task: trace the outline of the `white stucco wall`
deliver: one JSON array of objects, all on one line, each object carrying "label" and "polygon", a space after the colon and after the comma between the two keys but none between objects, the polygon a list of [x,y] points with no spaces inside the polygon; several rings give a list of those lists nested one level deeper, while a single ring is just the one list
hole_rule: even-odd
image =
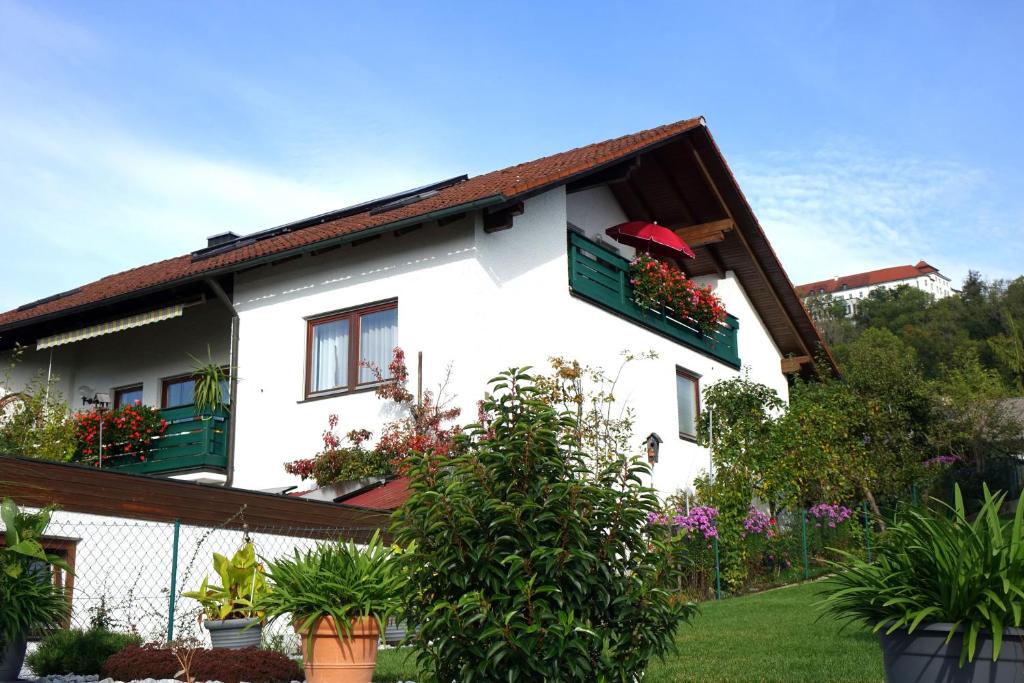
[{"label": "white stucco wall", "polygon": [[[624,352],[655,351],[658,359],[635,361],[624,368],[615,394],[635,410],[637,453],[646,434],[656,432],[664,440],[652,483],[665,494],[687,486],[708,464],[708,452],[678,437],[675,378],[677,365],[699,376],[702,387],[739,373],[724,364],[570,295],[568,281],[567,222],[610,245],[603,230],[627,219],[611,193],[603,187],[569,195],[561,187],[530,199],[511,229],[486,234],[478,214],[446,226],[432,224],[401,236],[390,234],[358,246],[347,245],[321,253],[248,270],[236,275],[233,300],[239,313],[238,399],[232,414],[236,422],[235,485],[244,488],[271,488],[299,482],[284,472],[283,463],[317,453],[329,414],[338,413],[340,434],[359,427],[376,431],[394,416],[394,407],[369,392],[305,400],[306,317],[393,298],[398,300],[398,344],[406,350],[414,388],[417,351],[424,354],[424,387],[435,389],[452,366],[447,392],[463,410],[464,421],[475,419],[476,405],[491,377],[510,366],[531,366],[546,373],[550,356],[571,358],[616,375]],[[183,317],[53,349],[53,371],[72,408],[81,407],[81,386],[100,392],[142,381],[145,403],[159,406],[161,379],[189,371],[191,354],[205,360],[208,343],[217,362],[228,363],[229,313],[217,301],[185,309]],[[706,278],[740,322],[739,353],[752,378],[773,387],[785,398],[788,385],[780,370],[780,355],[735,277],[729,272],[724,279]],[[15,372],[15,385],[48,368],[50,353],[29,351]],[[632,249],[615,245],[623,256],[632,257]]]},{"label": "white stucco wall", "polygon": [[202,304],[185,308],[181,317],[40,351],[28,348],[11,372],[11,386],[18,390],[37,375],[45,376],[49,370],[56,379],[55,385],[73,410],[82,409],[82,387],[89,387],[94,392],[108,392],[113,397],[114,388],[143,383],[144,404],[159,406],[161,401],[161,379],[190,372],[194,362],[189,354],[205,362],[208,357],[208,347],[216,363],[228,364],[230,317],[226,307],[216,300],[208,300]]},{"label": "white stucco wall", "polygon": [[[339,414],[339,432],[365,427],[375,431],[389,416],[387,407],[370,392],[303,401],[306,317],[389,298],[398,298],[398,343],[406,350],[415,387],[415,354],[424,352],[424,387],[436,387],[449,363],[453,366],[449,390],[470,420],[488,379],[507,367],[529,365],[546,370],[548,357],[559,355],[617,372],[623,351],[656,351],[658,360],[636,361],[625,368],[616,394],[635,409],[637,445],[652,430],[664,439],[653,484],[667,494],[687,485],[708,463],[707,451],[678,438],[675,379],[676,365],[701,375],[702,386],[738,373],[733,369],[569,295],[566,232],[567,220],[593,236],[625,218],[611,194],[602,188],[567,196],[560,188],[530,199],[511,229],[491,234],[483,232],[478,216],[444,227],[433,225],[401,237],[388,236],[356,247],[349,246],[275,266],[265,266],[237,276],[234,302],[240,314],[239,390],[235,485],[252,488],[269,488],[290,482],[282,463],[317,452],[329,413]],[[780,370],[780,356],[732,274],[715,285],[730,312],[740,319],[740,355],[754,379],[765,382],[786,396],[786,381]]]}]

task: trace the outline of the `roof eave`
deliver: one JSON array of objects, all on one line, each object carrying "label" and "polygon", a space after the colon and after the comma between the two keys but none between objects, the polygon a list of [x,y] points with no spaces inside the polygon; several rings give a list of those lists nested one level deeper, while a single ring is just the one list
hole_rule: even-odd
[{"label": "roof eave", "polygon": [[28,318],[5,325],[0,325],[0,333],[8,332],[82,313],[153,294],[175,287],[203,281],[304,253],[377,235],[412,225],[446,217],[454,214],[477,210],[505,203],[507,198],[499,194],[380,225],[258,257],[215,268],[181,278],[177,278],[96,301]]}]

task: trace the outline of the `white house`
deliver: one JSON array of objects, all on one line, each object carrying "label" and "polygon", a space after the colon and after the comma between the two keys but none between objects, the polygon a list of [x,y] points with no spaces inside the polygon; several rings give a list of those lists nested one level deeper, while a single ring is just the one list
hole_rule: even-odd
[{"label": "white house", "polygon": [[[40,372],[59,376],[59,386],[75,408],[96,393],[109,393],[115,402],[137,400],[166,410],[179,427],[174,447],[158,448],[148,461],[104,464],[152,474],[196,478],[243,488],[266,489],[299,483],[284,472],[283,463],[316,453],[329,414],[338,413],[341,430],[378,427],[391,417],[358,359],[386,362],[393,345],[423,356],[423,385],[436,386],[451,365],[449,392],[470,419],[489,378],[512,365],[546,368],[549,356],[563,356],[616,371],[623,351],[655,351],[659,357],[627,365],[616,394],[635,409],[638,450],[646,434],[657,433],[662,440],[652,482],[666,494],[689,485],[710,459],[692,438],[702,387],[745,371],[787,396],[787,373],[808,372],[823,343],[702,119],[691,119],[558,154],[472,178],[460,177],[249,235],[220,234],[192,253],[120,273],[0,315],[0,350],[17,343],[29,347],[16,371],[19,383]],[[730,313],[729,321],[709,340],[679,321],[642,313],[631,301],[625,270],[634,251],[605,237],[605,229],[628,220],[654,221],[675,231],[695,250],[696,258],[680,265],[691,278],[712,286]],[[216,361],[233,368],[230,412],[214,422],[192,420],[189,353],[205,359],[208,347]]]},{"label": "white house", "polygon": [[924,291],[937,300],[953,295],[956,291],[951,287],[950,279],[934,267],[922,260],[916,264],[890,267],[809,283],[797,286],[798,293],[804,298],[816,294],[828,294],[844,303],[846,314],[849,318],[855,314],[861,301],[876,289],[893,289],[905,285]]}]

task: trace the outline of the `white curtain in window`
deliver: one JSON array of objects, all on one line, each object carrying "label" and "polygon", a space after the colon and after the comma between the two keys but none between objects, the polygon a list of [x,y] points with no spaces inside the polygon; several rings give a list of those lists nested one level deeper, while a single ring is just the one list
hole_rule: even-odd
[{"label": "white curtain in window", "polygon": [[311,388],[312,392],[323,391],[348,385],[347,370],[348,372],[349,320],[338,320],[320,324],[313,326]]},{"label": "white curtain in window", "polygon": [[[376,364],[381,370],[385,377],[389,376],[388,368],[397,339],[397,307],[364,315],[360,319],[360,360]],[[359,372],[359,383],[374,382],[375,374],[368,368],[361,366]]]},{"label": "white curtain in window", "polygon": [[696,387],[692,379],[677,374],[677,398],[679,429],[681,435],[696,436]]}]

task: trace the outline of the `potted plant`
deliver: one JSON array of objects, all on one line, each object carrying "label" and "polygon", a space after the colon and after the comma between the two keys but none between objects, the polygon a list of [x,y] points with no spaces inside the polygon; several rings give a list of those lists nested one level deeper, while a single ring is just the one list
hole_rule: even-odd
[{"label": "potted plant", "polygon": [[393,551],[382,543],[379,533],[375,533],[368,543],[361,547],[353,542],[321,543],[314,550],[266,563],[272,588],[259,603],[271,621],[290,614],[295,630],[302,636],[304,667],[308,683],[371,683],[375,666],[380,632],[387,620],[399,607],[405,579],[393,557]]},{"label": "potted plant", "polygon": [[955,506],[937,510],[906,510],[889,529],[877,549],[874,562],[867,562],[846,552],[822,605],[835,616],[867,623],[877,633],[882,647],[887,681],[894,683],[906,681],[1004,682],[1018,681],[1024,665],[1024,630],[1020,629],[1024,604],[1024,508],[1019,501],[1013,521],[1003,521],[998,514],[1006,494],[993,495],[985,487],[983,507],[972,521],[967,518],[959,486],[955,489]]},{"label": "potted plant", "polygon": [[194,406],[197,413],[205,418],[211,417],[225,407],[226,401],[223,387],[229,380],[229,373],[223,366],[213,360],[212,351],[208,348],[208,358],[205,362],[194,356],[190,356],[194,362],[193,373],[195,380],[193,395]]},{"label": "potted plant", "polygon": [[262,632],[263,613],[256,605],[268,592],[266,577],[262,566],[257,560],[254,545],[247,541],[230,559],[218,553],[213,553],[213,567],[220,580],[221,586],[210,585],[206,576],[197,591],[181,593],[185,597],[195,599],[202,605],[204,626],[210,631],[212,648],[237,648],[260,647]]},{"label": "potted plant", "polygon": [[69,605],[61,587],[55,585],[49,567],[53,565],[71,573],[70,567],[59,557],[46,553],[39,540],[50,520],[50,509],[45,509],[33,514],[20,512],[12,500],[6,497],[0,505],[0,516],[5,528],[5,543],[0,549],[0,681],[17,680],[23,664],[27,637],[31,634],[58,626],[67,616]]}]

